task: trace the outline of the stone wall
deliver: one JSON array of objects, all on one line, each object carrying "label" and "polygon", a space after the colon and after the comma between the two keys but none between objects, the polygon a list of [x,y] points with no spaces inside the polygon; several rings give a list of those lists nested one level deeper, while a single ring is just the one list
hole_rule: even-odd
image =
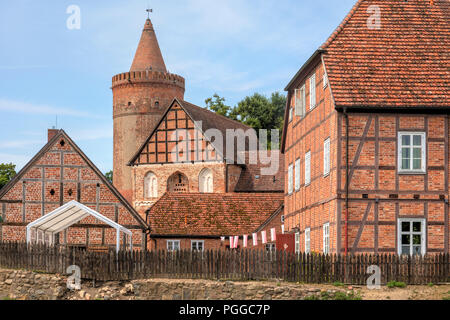
[{"label": "stone wall", "polygon": [[82,288],[78,291],[69,291],[66,286],[67,276],[51,275],[27,271],[10,270],[0,269],[0,300],[16,299],[21,300],[300,300],[317,296],[325,292],[331,296],[340,291],[345,293],[346,289],[330,287],[325,289],[317,286],[271,282],[240,282],[224,281],[159,279],[139,280],[128,282],[118,282],[96,283],[94,288],[92,281],[82,281]]}]

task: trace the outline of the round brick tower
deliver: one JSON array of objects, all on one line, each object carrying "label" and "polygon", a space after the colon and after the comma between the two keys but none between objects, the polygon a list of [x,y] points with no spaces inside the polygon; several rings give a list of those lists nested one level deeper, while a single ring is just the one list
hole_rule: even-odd
[{"label": "round brick tower", "polygon": [[147,19],[130,71],[125,73],[115,75],[112,79],[113,103],[114,144],[113,165],[113,174],[114,184],[126,199],[132,202],[132,169],[126,165],[151,132],[170,103],[176,98],[183,100],[185,88],[185,81],[183,77],[168,73],[159,46],[151,20]]}]

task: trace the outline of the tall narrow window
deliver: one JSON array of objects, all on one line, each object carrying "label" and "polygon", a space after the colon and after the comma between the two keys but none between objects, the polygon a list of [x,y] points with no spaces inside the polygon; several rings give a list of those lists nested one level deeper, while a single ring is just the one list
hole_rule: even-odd
[{"label": "tall narrow window", "polygon": [[288,169],[288,194],[292,194],[293,192],[293,165],[291,164]]},{"label": "tall narrow window", "polygon": [[296,254],[300,253],[300,233],[295,233],[295,252]]},{"label": "tall narrow window", "polygon": [[300,189],[300,159],[297,159],[295,163],[295,191],[299,191]]},{"label": "tall narrow window", "polygon": [[157,198],[158,196],[158,192],[157,190],[158,188],[156,175],[154,173],[150,172],[148,173],[147,173],[144,179],[144,188],[145,198]]},{"label": "tall narrow window", "polygon": [[310,241],[310,230],[311,232],[310,228],[307,228],[305,231],[305,253],[309,253],[311,252]]},{"label": "tall narrow window", "polygon": [[200,172],[199,177],[199,192],[202,193],[213,193],[213,173],[211,169],[207,168],[205,168]]},{"label": "tall narrow window", "polygon": [[324,145],[324,165],[323,163],[324,176],[327,176],[330,172],[330,140],[329,138],[325,140]]},{"label": "tall narrow window", "polygon": [[316,106],[316,76],[314,73],[310,78],[310,110],[314,109]]},{"label": "tall narrow window", "polygon": [[289,121],[290,123],[293,119],[293,108],[290,107],[289,110]]},{"label": "tall narrow window", "polygon": [[304,117],[306,113],[306,100],[305,85],[303,85],[300,89],[296,89],[295,92],[295,115],[297,116]]},{"label": "tall narrow window", "polygon": [[426,133],[399,132],[398,143],[398,165],[400,173],[426,173]]},{"label": "tall narrow window", "polygon": [[308,152],[305,156],[305,184],[306,186],[310,185],[311,181],[311,152]]},{"label": "tall narrow window", "polygon": [[425,234],[426,224],[425,219],[398,219],[398,230],[399,228],[398,237],[398,248],[399,254],[404,255],[424,255],[426,252],[426,243]]},{"label": "tall narrow window", "polygon": [[323,227],[323,253],[325,254],[329,254],[330,245],[330,241],[329,234],[330,225],[329,223],[325,223]]},{"label": "tall narrow window", "polygon": [[327,87],[328,83],[328,78],[326,73],[324,70],[323,79],[323,88],[325,89]]}]

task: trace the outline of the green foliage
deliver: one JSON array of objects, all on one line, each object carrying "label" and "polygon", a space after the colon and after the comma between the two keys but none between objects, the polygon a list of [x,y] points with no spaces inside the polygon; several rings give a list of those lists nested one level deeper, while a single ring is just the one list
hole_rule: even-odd
[{"label": "green foliage", "polygon": [[229,114],[232,108],[229,106],[225,105],[225,98],[221,97],[216,93],[212,97],[205,100],[205,103],[208,109],[216,113],[229,118]]},{"label": "green foliage", "polygon": [[337,281],[332,284],[337,287],[341,287],[345,285],[341,282]]},{"label": "green foliage", "polygon": [[387,283],[387,287],[390,288],[405,288],[406,286],[407,285],[403,282],[391,281]]},{"label": "green foliage", "polygon": [[106,173],[105,172],[105,176],[109,182],[113,183],[113,172],[112,170]]},{"label": "green foliage", "polygon": [[352,292],[348,293],[339,291],[334,293],[335,294],[325,291],[318,295],[312,295],[305,298],[304,300],[362,300],[362,297],[357,293]]},{"label": "green foliage", "polygon": [[251,96],[247,96],[234,107],[231,107],[225,104],[225,99],[216,94],[212,97],[205,100],[206,106],[210,110],[234,120],[239,121],[255,129],[259,135],[259,129],[264,129],[269,130],[269,140],[271,136],[270,130],[275,129],[281,130],[283,126],[283,120],[286,103],[286,96],[275,91],[270,98],[257,93]]},{"label": "green foliage", "polygon": [[8,183],[16,174],[15,167],[17,166],[11,163],[7,164],[3,163],[1,164],[0,165],[0,189]]},{"label": "green foliage", "polygon": [[431,282],[429,283],[428,284],[429,287],[433,287],[435,285]]}]

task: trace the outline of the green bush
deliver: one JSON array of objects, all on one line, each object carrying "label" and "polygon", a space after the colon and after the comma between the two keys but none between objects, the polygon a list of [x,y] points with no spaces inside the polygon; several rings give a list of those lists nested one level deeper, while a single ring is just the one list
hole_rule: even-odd
[{"label": "green bush", "polygon": [[391,281],[387,283],[387,287],[390,288],[404,288],[406,287],[406,283],[403,282]]}]

